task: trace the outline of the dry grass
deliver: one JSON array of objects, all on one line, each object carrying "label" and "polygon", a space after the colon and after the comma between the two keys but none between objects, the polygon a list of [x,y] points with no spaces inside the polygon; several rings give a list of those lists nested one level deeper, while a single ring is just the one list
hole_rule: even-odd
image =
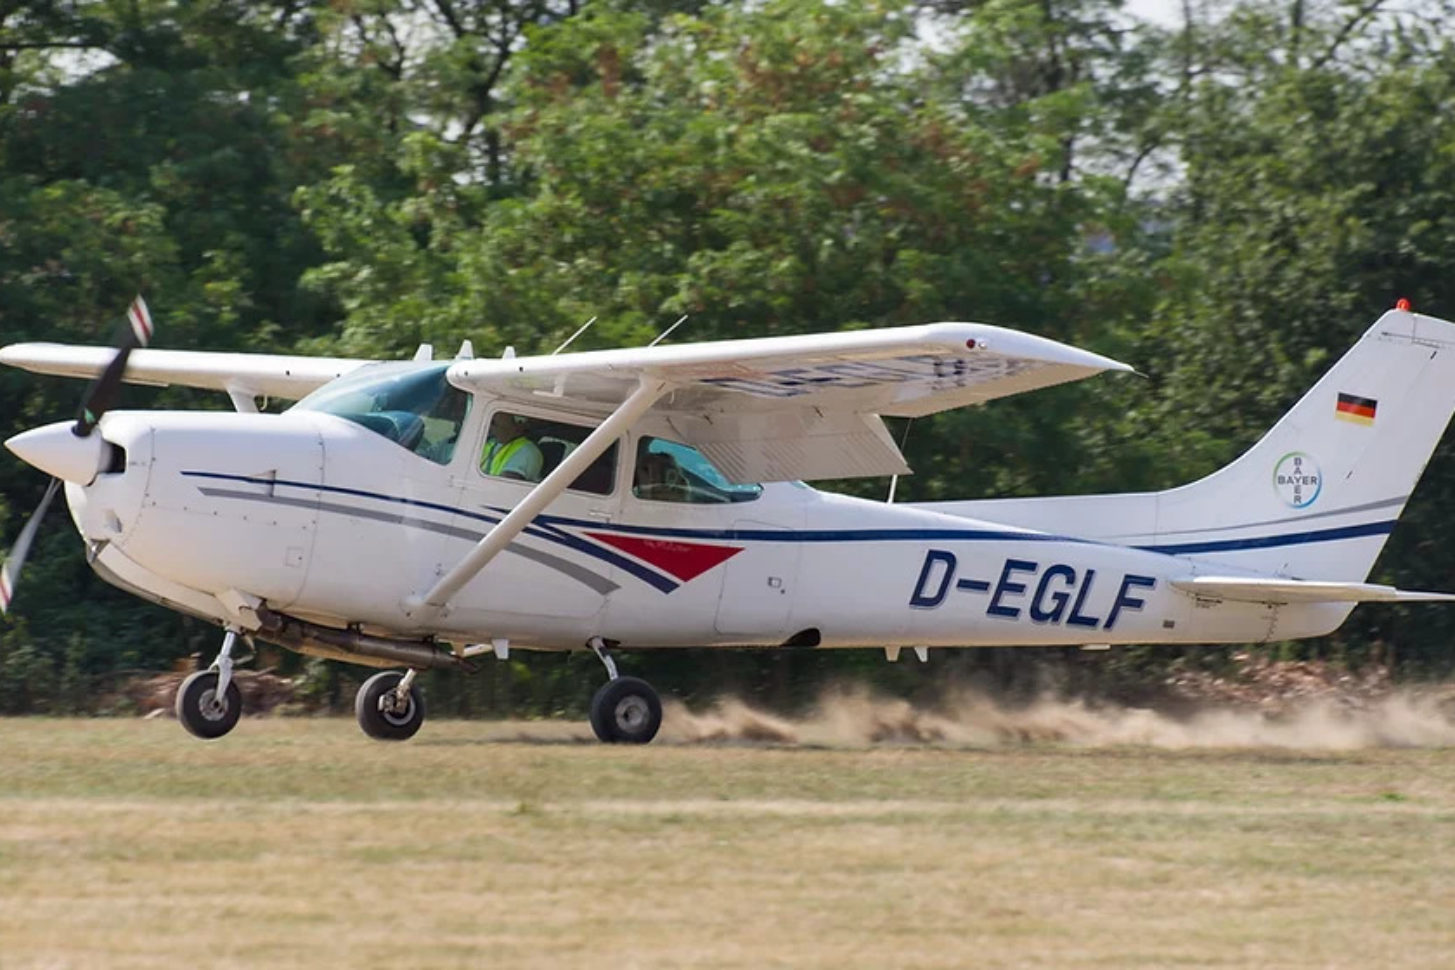
[{"label": "dry grass", "polygon": [[247,720],[223,742],[196,743],[169,721],[0,720],[0,968],[125,967],[865,967],[1444,967],[1455,965],[1455,761],[1448,750],[1365,750],[1356,752],[1091,750],[1044,744],[977,750],[901,747],[852,750],[664,745],[632,750],[579,742],[580,726],[532,727],[525,742],[515,727],[434,721],[408,745],[370,743],[346,720]]}]

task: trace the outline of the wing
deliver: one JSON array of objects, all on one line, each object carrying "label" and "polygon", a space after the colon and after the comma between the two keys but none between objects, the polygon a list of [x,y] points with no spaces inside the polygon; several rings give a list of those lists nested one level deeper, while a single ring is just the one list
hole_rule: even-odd
[{"label": "wing", "polygon": [[1428,602],[1455,601],[1455,594],[1400,590],[1394,587],[1369,583],[1310,581],[1289,579],[1200,576],[1170,581],[1172,586],[1203,599],[1215,599],[1272,604],[1343,602]]},{"label": "wing", "polygon": [[[370,361],[359,359],[145,349],[131,352],[123,379],[129,383],[158,386],[177,385],[294,400]],[[112,348],[24,342],[0,349],[0,362],[39,374],[75,377],[95,377],[116,353]]]},{"label": "wing", "polygon": [[974,323],[938,323],[913,327],[599,351],[556,356],[463,361],[450,368],[450,380],[458,386],[518,400],[549,399],[604,413],[623,401],[643,378],[667,380],[674,390],[655,405],[639,427],[695,445],[735,481],[767,481],[899,474],[909,470],[883,423],[882,416],[916,417],[1088,377],[1105,370],[1132,370],[1117,361],[1055,341],[1012,330]]}]

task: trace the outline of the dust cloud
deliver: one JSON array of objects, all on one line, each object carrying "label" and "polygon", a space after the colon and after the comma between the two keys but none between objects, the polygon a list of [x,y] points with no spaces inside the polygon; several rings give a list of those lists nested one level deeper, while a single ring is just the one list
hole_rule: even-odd
[{"label": "dust cloud", "polygon": [[1354,704],[1327,696],[1279,706],[1275,711],[1208,705],[1178,716],[1150,709],[1049,698],[1012,706],[978,690],[962,689],[947,692],[939,702],[923,705],[875,694],[866,688],[854,686],[828,689],[806,715],[792,718],[767,713],[737,698],[724,698],[697,712],[676,701],[666,702],[661,740],[668,743],[759,743],[824,747],[862,747],[882,745],[988,748],[1031,743],[1052,743],[1084,747],[1137,746],[1170,749],[1221,748],[1271,748],[1326,751],[1344,751],[1370,748],[1455,746],[1455,709],[1450,690],[1398,690]]}]

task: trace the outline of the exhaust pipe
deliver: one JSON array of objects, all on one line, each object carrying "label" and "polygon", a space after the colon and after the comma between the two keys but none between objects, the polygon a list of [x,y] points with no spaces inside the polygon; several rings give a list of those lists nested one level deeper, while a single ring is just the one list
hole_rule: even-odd
[{"label": "exhaust pipe", "polygon": [[259,606],[255,612],[262,625],[258,632],[261,637],[298,653],[373,667],[382,668],[402,665],[418,669],[455,669],[470,672],[476,670],[475,665],[428,640],[403,640],[371,636],[354,631],[322,626],[274,612],[266,607]]}]

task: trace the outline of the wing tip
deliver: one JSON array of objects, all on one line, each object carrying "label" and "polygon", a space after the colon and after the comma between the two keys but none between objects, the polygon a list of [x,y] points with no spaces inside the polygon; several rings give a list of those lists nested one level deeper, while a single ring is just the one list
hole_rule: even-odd
[{"label": "wing tip", "polygon": [[938,328],[955,328],[955,340],[960,341],[973,340],[974,344],[968,348],[972,353],[978,348],[994,353],[1004,346],[1007,354],[1034,357],[1048,363],[1079,367],[1094,372],[1115,372],[1138,373],[1135,367],[1110,357],[1063,341],[1022,330],[983,323],[948,321],[927,326]]}]

